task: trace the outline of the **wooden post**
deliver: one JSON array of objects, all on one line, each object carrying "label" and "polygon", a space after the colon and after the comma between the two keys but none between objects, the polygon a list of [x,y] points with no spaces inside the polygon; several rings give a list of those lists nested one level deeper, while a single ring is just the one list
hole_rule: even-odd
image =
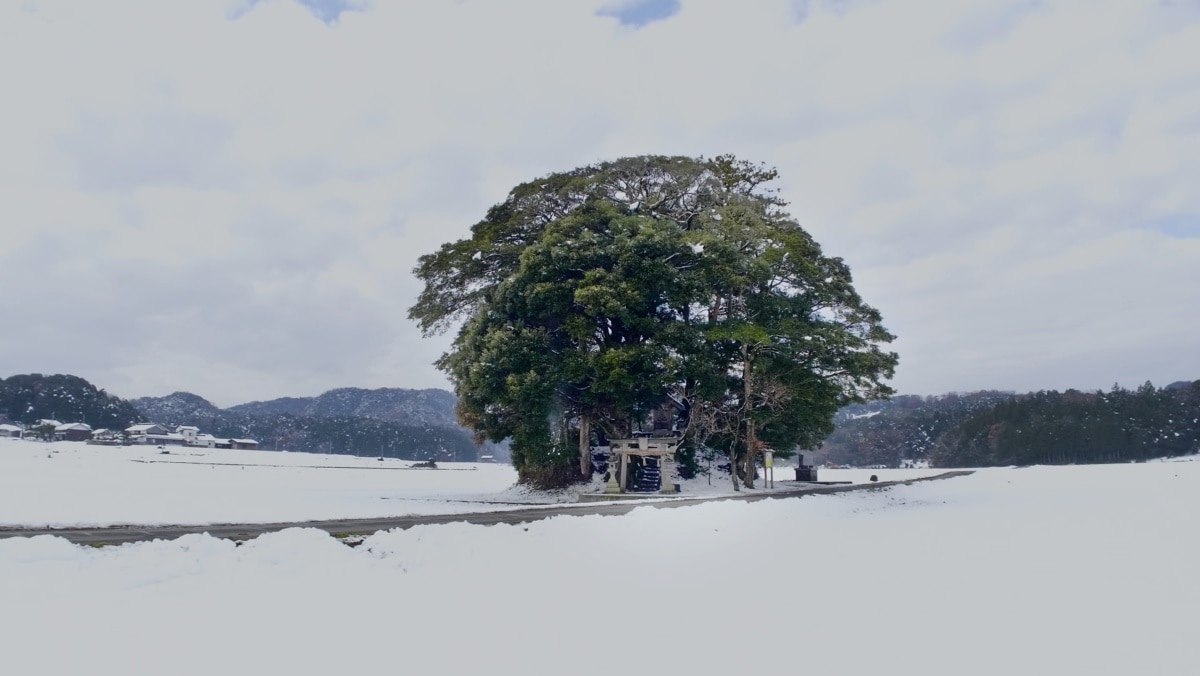
[{"label": "wooden post", "polygon": [[628,453],[622,453],[621,456],[620,488],[622,493],[627,492],[627,477]]}]

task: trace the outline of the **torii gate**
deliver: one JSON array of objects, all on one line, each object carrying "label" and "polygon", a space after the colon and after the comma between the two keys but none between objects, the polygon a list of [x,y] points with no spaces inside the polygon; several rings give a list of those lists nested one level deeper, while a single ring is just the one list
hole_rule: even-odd
[{"label": "torii gate", "polygon": [[627,469],[629,456],[634,455],[645,457],[649,456],[658,457],[661,479],[660,493],[676,493],[674,483],[670,480],[674,467],[674,455],[682,439],[678,437],[643,437],[628,439],[611,439],[608,466],[609,477],[603,492],[607,494],[625,493],[628,482]]}]

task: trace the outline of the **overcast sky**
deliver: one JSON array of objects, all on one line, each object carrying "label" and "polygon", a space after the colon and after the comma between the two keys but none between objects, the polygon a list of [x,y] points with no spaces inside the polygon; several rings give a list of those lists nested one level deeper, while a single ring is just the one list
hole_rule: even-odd
[{"label": "overcast sky", "polygon": [[0,0],[0,373],[75,373],[124,398],[192,391],[222,406],[281,396],[309,396],[336,387],[447,387],[431,364],[451,338],[423,339],[405,314],[420,288],[411,271],[418,256],[463,235],[515,184],[547,173],[632,154],[732,154],[778,167],[789,210],[830,253],[849,262],[863,298],[881,310],[902,360],[893,386],[910,395],[973,390],[1093,389],[1200,378],[1200,0],[661,0],[614,2],[599,0]]}]

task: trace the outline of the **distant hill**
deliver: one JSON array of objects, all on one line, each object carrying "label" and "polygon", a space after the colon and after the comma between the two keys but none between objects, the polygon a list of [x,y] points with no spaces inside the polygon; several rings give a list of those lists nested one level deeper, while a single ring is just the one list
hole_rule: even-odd
[{"label": "distant hill", "polygon": [[63,422],[83,422],[94,428],[124,428],[145,419],[130,402],[107,393],[82,378],[70,375],[45,375],[36,373],[0,378],[0,412],[14,421],[29,425],[41,419],[51,419]]},{"label": "distant hill", "polygon": [[201,419],[214,417],[222,411],[216,406],[200,396],[186,392],[176,392],[164,397],[144,397],[131,400],[132,405],[147,418],[156,422],[164,424],[171,424],[179,420]]},{"label": "distant hill", "polygon": [[179,391],[164,397],[145,397],[134,400],[133,404],[147,419],[170,426],[193,425],[218,437],[246,437],[258,440],[261,448],[363,455],[378,455],[411,459],[475,460],[478,455],[490,454],[498,460],[507,459],[507,446],[487,443],[481,449],[473,443],[471,432],[458,425],[454,413],[455,397],[447,391],[435,389],[413,390],[394,388],[368,389],[340,388],[312,397],[290,397],[247,403],[221,409],[196,394]]},{"label": "distant hill", "polygon": [[0,379],[0,416],[28,425],[42,419],[87,423],[94,428],[122,429],[139,422],[150,421],[170,426],[193,425],[219,438],[254,438],[262,449],[271,449],[394,457],[408,459],[474,461],[481,455],[491,455],[499,461],[507,460],[507,446],[491,444],[476,446],[470,431],[458,425],[454,415],[455,396],[443,390],[366,389],[344,388],[330,391],[316,397],[278,399],[221,409],[197,394],[178,391],[164,397],[142,397],[131,402],[109,394],[78,376],[27,374]]},{"label": "distant hill", "polygon": [[231,406],[227,411],[251,415],[273,415],[286,414],[302,416],[356,416],[403,423],[421,423],[445,426],[457,426],[454,409],[456,399],[452,393],[439,389],[416,390],[393,388],[368,389],[354,388],[341,388],[328,391],[316,397],[297,398],[291,397]]}]

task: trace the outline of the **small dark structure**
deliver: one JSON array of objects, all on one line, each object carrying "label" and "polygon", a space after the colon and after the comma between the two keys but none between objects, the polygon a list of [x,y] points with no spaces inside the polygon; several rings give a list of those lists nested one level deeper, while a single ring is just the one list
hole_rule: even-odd
[{"label": "small dark structure", "polygon": [[652,493],[660,490],[662,477],[661,475],[659,458],[649,457],[643,459],[641,466],[633,473],[627,490],[631,492]]},{"label": "small dark structure", "polygon": [[92,435],[92,428],[88,425],[84,423],[68,423],[55,426],[54,439],[57,441],[86,441],[91,439]]},{"label": "small dark structure", "polygon": [[257,450],[258,444],[257,440],[247,439],[229,439],[222,441],[218,441],[214,443],[214,448],[228,449]]},{"label": "small dark structure", "polygon": [[806,465],[804,462],[804,454],[797,454],[797,465],[795,469],[795,480],[798,482],[817,482],[817,468],[812,465]]}]

